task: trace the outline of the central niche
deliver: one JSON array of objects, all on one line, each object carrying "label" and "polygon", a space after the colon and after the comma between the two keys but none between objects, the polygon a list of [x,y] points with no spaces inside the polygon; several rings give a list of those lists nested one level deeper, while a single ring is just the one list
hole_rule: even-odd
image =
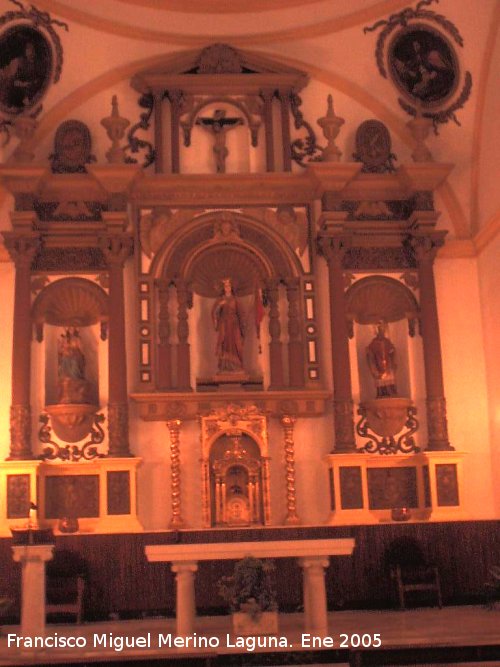
[{"label": "central niche", "polygon": [[214,525],[241,526],[247,526],[253,524],[262,524],[263,510],[261,459],[258,445],[252,438],[245,434],[236,431],[228,435],[221,435],[211,447],[210,458],[211,514],[214,519]]},{"label": "central niche", "polygon": [[205,527],[222,526],[232,527],[270,524],[270,503],[269,464],[266,416],[255,407],[231,404],[226,407],[216,409],[209,415],[201,416],[202,464],[203,485],[202,490],[203,519]]},{"label": "central niche", "polygon": [[241,384],[258,388],[262,386],[263,367],[260,352],[262,348],[260,339],[261,323],[264,313],[262,299],[265,271],[259,259],[247,248],[243,248],[229,239],[224,243],[218,243],[196,256],[188,270],[194,295],[193,304],[194,326],[197,334],[195,338],[197,343],[194,362],[197,386],[200,390],[214,386]]}]

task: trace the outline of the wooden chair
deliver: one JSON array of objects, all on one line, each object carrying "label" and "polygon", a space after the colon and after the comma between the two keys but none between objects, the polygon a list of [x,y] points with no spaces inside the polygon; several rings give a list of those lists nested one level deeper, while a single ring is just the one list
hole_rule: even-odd
[{"label": "wooden chair", "polygon": [[407,537],[403,537],[392,542],[386,553],[386,563],[389,569],[390,578],[395,589],[400,608],[406,609],[407,594],[432,592],[433,598],[441,610],[442,606],[442,598],[439,572],[436,566],[426,561],[421,547],[417,540]]},{"label": "wooden chair", "polygon": [[83,559],[76,553],[64,550],[56,551],[53,560],[47,564],[46,589],[46,614],[75,614],[77,624],[81,624],[83,617],[83,605],[85,586],[85,565]]}]

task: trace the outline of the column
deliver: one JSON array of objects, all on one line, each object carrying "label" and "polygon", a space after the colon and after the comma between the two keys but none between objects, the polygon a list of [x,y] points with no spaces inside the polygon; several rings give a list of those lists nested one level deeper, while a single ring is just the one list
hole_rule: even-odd
[{"label": "column", "polygon": [[161,390],[167,390],[172,388],[172,349],[170,343],[169,301],[170,283],[169,279],[157,279],[156,284],[158,289],[159,299],[158,330],[158,337],[159,341],[158,350],[158,364],[157,368],[158,388]]},{"label": "column", "polygon": [[172,173],[180,173],[180,117],[182,112],[183,94],[181,90],[172,90],[167,92],[170,101],[171,115],[170,113],[171,137],[171,169]]},{"label": "column", "polygon": [[283,428],[284,436],[286,471],[286,490],[287,513],[284,523],[288,525],[296,525],[301,522],[297,514],[296,507],[295,463],[294,456],[294,439],[293,435],[296,418],[292,415],[282,415],[280,419]]},{"label": "column", "polygon": [[173,562],[171,566],[172,571],[176,576],[176,634],[180,636],[192,636],[194,631],[194,627],[196,615],[195,592],[194,583],[195,572],[199,569],[196,561],[190,562]]},{"label": "column", "polygon": [[169,430],[171,445],[171,488],[172,510],[172,515],[170,523],[170,528],[178,528],[183,526],[183,521],[181,511],[181,478],[180,455],[180,433],[181,419],[171,419],[167,421],[167,426]]},{"label": "column", "polygon": [[4,233],[5,243],[8,250],[15,263],[16,272],[15,281],[13,336],[12,363],[12,394],[10,412],[10,432],[11,436],[10,449],[8,460],[20,460],[33,458],[31,446],[31,418],[30,395],[31,373],[31,345],[32,333],[31,310],[31,265],[39,246],[39,239],[36,235],[22,236],[16,236],[10,233]]},{"label": "column", "polygon": [[[264,525],[269,525],[271,521],[270,489],[270,480],[269,457],[261,457],[262,473],[262,487],[263,509],[263,521]],[[256,495],[255,502],[258,503],[260,495],[260,489],[256,487]]]},{"label": "column", "polygon": [[126,352],[123,269],[125,261],[129,256],[132,250],[132,239],[127,236],[112,236],[101,239],[100,246],[107,261],[109,270],[109,381],[108,414],[109,456],[116,457],[126,457],[131,455],[129,447],[127,374]]},{"label": "column", "polygon": [[344,287],[342,260],[347,247],[345,238],[328,235],[324,235],[319,238],[320,249],[328,264],[329,276],[330,310],[333,378],[334,390],[334,399],[333,403],[334,413],[335,452],[347,452],[355,450],[353,410],[348,334],[345,314]]},{"label": "column", "polygon": [[291,147],[290,124],[290,90],[280,90],[279,95],[281,107],[281,125],[282,133],[283,155],[283,167],[285,171],[291,171],[292,167],[291,160]]},{"label": "column", "polygon": [[289,387],[298,388],[304,387],[305,382],[304,377],[304,351],[301,333],[302,325],[300,314],[300,278],[291,278],[286,280],[286,287],[288,303],[288,329],[289,339],[288,346],[289,368]]},{"label": "column", "polygon": [[274,144],[273,115],[273,110],[272,106],[273,104],[274,90],[263,90],[259,93],[264,102],[264,106],[263,113],[265,126],[266,146],[266,168],[269,173],[275,171]]},{"label": "column", "polygon": [[45,545],[25,545],[12,547],[14,561],[21,562],[22,569],[21,592],[21,634],[26,637],[43,636],[45,632],[46,602],[45,595],[45,563],[53,558],[54,544]]},{"label": "column", "polygon": [[428,436],[428,449],[435,451],[454,450],[449,441],[448,436],[442,365],[439,325],[433,265],[437,250],[443,243],[443,234],[436,234],[427,236],[413,237],[412,242],[417,261],[420,293],[420,321],[423,344]]},{"label": "column", "polygon": [[270,389],[283,388],[284,384],[283,365],[281,335],[281,330],[279,308],[279,280],[267,281],[266,288],[270,307],[269,312],[270,353]]},{"label": "column", "polygon": [[324,635],[328,635],[327,602],[325,580],[325,569],[329,564],[329,558],[322,556],[309,556],[298,559],[299,564],[303,570],[304,619],[304,629],[314,634]]},{"label": "column", "polygon": [[157,90],[153,92],[154,108],[154,128],[155,150],[155,173],[164,173],[164,153],[163,130],[163,100],[165,94],[163,90]]},{"label": "column", "polygon": [[176,282],[178,307],[178,313],[177,334],[178,338],[177,353],[177,389],[187,391],[191,391],[190,365],[190,346],[188,341],[189,335],[188,310],[192,305],[192,295],[185,281],[179,278]]}]

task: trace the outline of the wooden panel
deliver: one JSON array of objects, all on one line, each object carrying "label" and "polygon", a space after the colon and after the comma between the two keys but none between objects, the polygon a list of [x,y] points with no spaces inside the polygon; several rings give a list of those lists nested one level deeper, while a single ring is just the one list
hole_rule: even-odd
[{"label": "wooden panel", "polygon": [[[356,546],[353,556],[332,558],[326,576],[329,608],[373,608],[389,606],[389,583],[384,564],[384,555],[392,540],[405,536],[419,540],[426,557],[440,568],[445,604],[481,601],[489,568],[500,562],[500,521],[480,521],[476,522],[420,523],[335,527],[222,530],[109,535],[72,535],[56,537],[56,548],[76,551],[86,562],[88,573],[88,584],[85,604],[87,620],[107,618],[110,613],[119,613],[123,618],[161,611],[173,615],[175,607],[175,589],[173,576],[168,565],[147,562],[144,552],[145,544],[185,543],[207,543],[218,541],[260,541],[264,539],[299,539],[355,537]],[[197,609],[202,613],[225,606],[213,593],[219,576],[231,573],[232,561],[201,563],[196,578]],[[302,571],[293,559],[282,559],[277,583],[280,609],[294,612],[302,603]],[[11,539],[0,539],[0,596],[19,597],[20,567],[11,560]]]},{"label": "wooden panel", "polygon": [[339,468],[340,483],[341,503],[342,509],[363,509],[363,500],[361,466],[343,466]]},{"label": "wooden panel", "polygon": [[48,475],[45,480],[46,497],[45,508],[45,515],[47,519],[56,519],[66,516],[83,518],[99,516],[99,475],[66,475],[52,476]]},{"label": "wooden panel", "polygon": [[18,475],[7,475],[7,518],[12,519],[24,518],[27,522],[30,505],[30,475],[26,474]]},{"label": "wooden panel", "polygon": [[416,473],[416,467],[411,467],[389,468],[368,468],[367,472],[369,504],[369,508],[377,510],[386,509],[391,509],[395,507],[407,507],[414,508],[418,507]]},{"label": "wooden panel", "polygon": [[110,515],[128,515],[131,511],[130,486],[130,475],[129,471],[107,471],[107,513]]},{"label": "wooden panel", "polygon": [[456,464],[436,464],[436,481],[438,506],[459,506],[459,496],[457,472],[457,468]]}]

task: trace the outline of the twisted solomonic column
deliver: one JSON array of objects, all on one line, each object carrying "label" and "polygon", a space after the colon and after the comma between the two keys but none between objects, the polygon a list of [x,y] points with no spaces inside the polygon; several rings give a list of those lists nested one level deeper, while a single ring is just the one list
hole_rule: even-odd
[{"label": "twisted solomonic column", "polygon": [[181,477],[180,454],[180,435],[181,419],[168,419],[167,426],[169,430],[171,446],[171,488],[172,514],[170,524],[170,528],[179,528],[183,526],[183,521],[181,513]]},{"label": "twisted solomonic column", "polygon": [[287,512],[284,523],[290,525],[295,525],[301,523],[296,509],[296,489],[295,466],[294,441],[294,427],[296,420],[295,416],[287,414],[283,414],[280,419],[283,428],[284,436],[284,442],[286,469],[286,490]]}]

